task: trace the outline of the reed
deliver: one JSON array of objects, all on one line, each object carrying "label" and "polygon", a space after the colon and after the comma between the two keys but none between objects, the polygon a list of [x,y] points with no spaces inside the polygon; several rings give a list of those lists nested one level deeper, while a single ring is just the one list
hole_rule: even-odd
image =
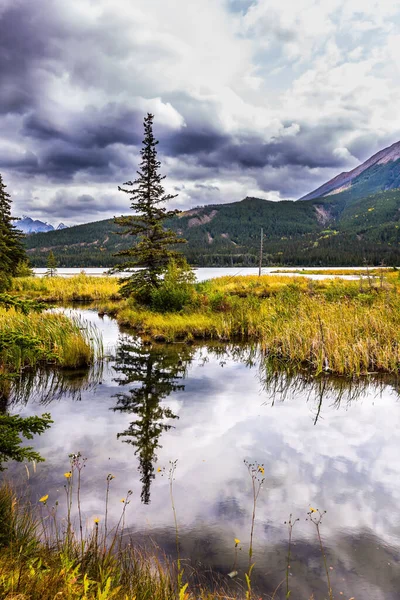
[{"label": "reed", "polygon": [[[178,312],[161,312],[145,308],[130,300],[112,300],[118,287],[117,280],[110,278],[92,278],[82,275],[70,279],[52,278],[45,280],[26,278],[30,285],[44,286],[47,291],[42,300],[59,298],[62,302],[78,298],[73,292],[75,279],[94,287],[85,297],[94,299],[93,305],[100,312],[115,316],[120,324],[134,329],[139,335],[161,341],[206,339],[254,342],[260,345],[266,356],[277,362],[297,368],[308,369],[314,373],[328,372],[346,376],[358,376],[372,372],[397,373],[400,367],[400,281],[398,271],[381,269],[378,278],[372,275],[351,281],[334,278],[316,281],[304,277],[272,276],[246,276],[224,277],[196,284],[189,304]],[[14,285],[24,285],[24,278],[19,278]],[[26,288],[26,297],[31,297],[32,291]]]},{"label": "reed", "polygon": [[0,307],[0,373],[17,373],[27,367],[31,368],[43,363],[66,368],[76,368],[88,365],[93,362],[97,352],[101,352],[101,341],[96,329],[78,318],[70,318],[60,313],[31,313],[27,315],[13,308],[7,310]]},{"label": "reed", "polygon": [[[66,481],[67,527],[58,514],[58,502],[53,503],[48,493],[40,499],[41,507],[39,512],[30,504],[20,499],[9,484],[3,483],[0,487],[0,597],[36,600],[53,600],[58,597],[73,600],[178,600],[238,600],[241,596],[217,587],[213,590],[200,587],[190,578],[184,585],[180,579],[177,565],[161,554],[158,548],[154,548],[154,552],[148,552],[130,542],[122,543],[126,536],[124,529],[125,514],[132,492],[128,491],[122,507],[120,520],[107,533],[102,525],[103,519],[97,516],[82,535],[81,496],[76,494],[75,485],[82,493],[82,482],[79,476],[82,460],[80,454],[70,456],[69,470],[64,474]],[[74,529],[73,510],[78,513],[78,526]],[[112,476],[107,478],[107,504],[109,487]],[[192,572],[192,578],[196,580],[196,573]]]},{"label": "reed", "polygon": [[304,293],[295,289],[284,288],[281,293],[263,299],[252,297],[231,299],[222,310],[198,309],[180,313],[156,313],[126,305],[117,310],[117,320],[124,325],[134,327],[139,334],[161,341],[205,339],[256,341],[268,358],[298,368],[306,368],[315,373],[328,372],[346,376],[361,375],[369,373],[398,373],[400,366],[400,299],[398,293],[351,294],[346,295],[342,285],[324,289],[324,293]]},{"label": "reed", "polygon": [[69,278],[59,277],[21,277],[13,279],[11,293],[16,294],[46,302],[60,302],[64,303],[79,302],[88,302],[106,300],[119,300],[119,286],[118,279],[106,276],[102,277],[89,276],[81,273]]}]

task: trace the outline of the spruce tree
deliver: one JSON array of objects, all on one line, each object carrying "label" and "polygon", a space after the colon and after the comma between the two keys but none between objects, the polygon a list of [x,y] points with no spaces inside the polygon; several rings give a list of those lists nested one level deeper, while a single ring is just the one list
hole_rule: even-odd
[{"label": "spruce tree", "polygon": [[52,250],[50,250],[47,260],[47,270],[45,274],[45,276],[50,277],[54,277],[57,273],[57,260]]},{"label": "spruce tree", "polygon": [[[160,175],[159,171],[161,164],[157,158],[157,148],[158,143],[153,134],[153,115],[148,113],[144,120],[144,136],[139,169],[135,180],[124,183],[124,187],[117,186],[119,190],[131,196],[131,209],[137,214],[115,218],[114,222],[124,229],[118,234],[133,236],[134,240],[133,245],[128,249],[119,251],[115,256],[127,256],[128,260],[115,266],[111,272],[128,272],[132,274],[128,277],[120,280],[123,284],[121,288],[122,295],[127,296],[133,295],[140,301],[144,303],[150,302],[152,292],[160,286],[164,274],[171,259],[179,259],[180,254],[170,248],[175,245],[186,241],[178,236],[173,230],[163,228],[164,221],[176,215],[179,211],[166,209],[164,204],[177,196],[166,194],[161,182],[166,178]],[[132,268],[142,267],[140,270],[132,271]]]},{"label": "spruce tree", "polygon": [[15,275],[17,267],[21,261],[26,261],[27,257],[22,240],[24,236],[13,224],[16,219],[11,216],[11,200],[10,195],[6,192],[6,188],[0,173],[0,274],[1,278],[4,282],[7,277]]}]

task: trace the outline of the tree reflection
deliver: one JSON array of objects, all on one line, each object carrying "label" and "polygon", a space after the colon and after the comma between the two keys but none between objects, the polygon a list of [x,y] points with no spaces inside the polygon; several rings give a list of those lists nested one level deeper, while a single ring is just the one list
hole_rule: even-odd
[{"label": "tree reflection", "polygon": [[142,486],[141,499],[144,504],[150,503],[150,491],[151,483],[155,476],[154,471],[154,464],[157,458],[156,453],[157,449],[161,447],[159,442],[161,434],[173,426],[166,421],[178,418],[171,409],[161,403],[173,392],[185,389],[180,381],[185,377],[187,366],[192,358],[193,350],[185,345],[162,346],[152,345],[146,345],[138,339],[123,335],[120,339],[117,349],[115,371],[122,376],[113,379],[121,386],[133,385],[129,390],[120,392],[114,395],[117,400],[117,404],[112,410],[135,415],[135,419],[131,422],[126,430],[117,435],[124,441],[136,447],[135,453],[138,457]]}]

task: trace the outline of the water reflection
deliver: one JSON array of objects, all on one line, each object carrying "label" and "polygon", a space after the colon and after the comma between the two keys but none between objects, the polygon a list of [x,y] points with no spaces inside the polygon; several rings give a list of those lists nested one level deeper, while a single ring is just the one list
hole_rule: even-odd
[{"label": "water reflection", "polygon": [[3,394],[0,394],[0,403],[2,398],[5,406],[25,405],[29,402],[34,402],[43,406],[48,405],[55,401],[67,398],[77,401],[81,400],[83,392],[93,390],[99,385],[103,377],[105,365],[102,361],[98,361],[89,368],[69,370],[64,370],[41,367],[34,370],[30,369],[25,371],[20,375],[11,379],[7,388],[3,390]]},{"label": "water reflection", "polygon": [[185,377],[188,365],[192,358],[193,352],[188,346],[176,345],[166,352],[164,348],[142,343],[139,339],[127,335],[121,337],[118,344],[114,369],[120,376],[113,379],[120,386],[131,386],[129,390],[119,392],[112,397],[117,399],[117,404],[112,410],[134,415],[135,420],[131,421],[128,427],[116,435],[124,442],[130,444],[136,448],[135,453],[138,457],[140,478],[142,484],[141,501],[147,505],[150,501],[150,490],[151,482],[155,478],[154,469],[154,464],[157,459],[156,451],[160,446],[160,437],[162,433],[171,429],[172,424],[167,421],[176,419],[177,415],[167,406],[161,403],[172,393],[184,389],[184,385],[179,382]]},{"label": "water reflection", "polygon": [[[326,597],[326,582],[316,535],[304,518],[310,505],[328,512],[322,529],[336,597],[392,600],[398,598],[399,580],[400,530],[399,524],[400,470],[397,453],[400,442],[400,409],[397,380],[372,378],[359,381],[290,372],[274,365],[259,349],[233,345],[188,346],[181,344],[145,346],[132,336],[115,333],[109,335],[109,343],[117,347],[115,362],[105,365],[101,383],[90,389],[84,376],[79,394],[55,394],[56,402],[46,393],[34,402],[23,393],[10,408],[24,416],[42,413],[41,401],[47,402],[55,424],[42,436],[34,439],[34,446],[47,460],[30,474],[29,489],[35,503],[45,493],[63,509],[63,479],[68,453],[81,451],[88,459],[81,507],[89,527],[94,517],[104,514],[104,481],[110,470],[114,474],[110,502],[110,520],[117,521],[120,515],[120,500],[129,488],[134,491],[126,522],[130,532],[138,542],[152,540],[171,555],[176,548],[167,479],[157,476],[157,467],[168,466],[168,460],[179,459],[174,486],[182,555],[198,565],[205,577],[211,567],[226,581],[234,560],[234,537],[243,541],[238,563],[239,577],[244,582],[252,508],[251,487],[242,459],[258,460],[266,465],[266,483],[257,506],[254,583],[261,595],[271,593],[285,576],[287,545],[285,522],[290,513],[302,520],[296,525],[291,574],[294,598]],[[26,487],[26,470],[9,465],[9,476],[18,473]],[[115,326],[105,319],[104,327]],[[73,385],[79,387],[79,377]]]}]

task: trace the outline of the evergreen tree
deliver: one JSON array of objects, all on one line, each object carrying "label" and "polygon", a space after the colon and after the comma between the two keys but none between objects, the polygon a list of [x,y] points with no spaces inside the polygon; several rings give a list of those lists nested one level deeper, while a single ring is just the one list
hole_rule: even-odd
[{"label": "evergreen tree", "polygon": [[27,260],[25,249],[22,240],[24,236],[13,224],[14,219],[11,215],[11,200],[10,195],[6,192],[6,188],[0,173],[0,279],[4,282],[7,277],[15,275],[18,264],[22,261]]},{"label": "evergreen tree", "polygon": [[55,256],[52,250],[50,250],[47,260],[47,270],[45,274],[45,276],[52,277],[56,275],[57,271],[57,261]]},{"label": "evergreen tree", "polygon": [[[144,120],[144,137],[142,149],[140,153],[142,158],[137,178],[133,181],[127,181],[124,185],[130,189],[118,187],[118,189],[131,196],[131,207],[135,215],[123,216],[115,218],[114,222],[123,228],[121,235],[134,237],[134,243],[130,248],[119,251],[115,256],[126,256],[130,259],[115,266],[111,272],[127,272],[131,273],[130,277],[121,280],[122,285],[121,292],[124,296],[133,295],[142,302],[149,304],[152,292],[159,287],[164,273],[170,260],[174,258],[178,259],[179,254],[170,247],[186,241],[170,229],[164,229],[163,225],[165,220],[171,218],[180,211],[173,210],[168,211],[163,204],[177,196],[166,194],[161,181],[166,177],[160,175],[159,170],[161,164],[157,159],[157,151],[156,147],[158,143],[153,134],[153,115],[148,113]],[[143,267],[139,270],[131,272],[135,267]]]},{"label": "evergreen tree", "polygon": [[26,447],[22,446],[22,438],[31,439],[37,434],[39,435],[49,428],[52,421],[48,413],[42,414],[42,416],[21,417],[18,415],[5,414],[0,414],[0,471],[4,470],[4,463],[10,460],[14,460],[18,462],[29,461],[43,461],[44,459],[30,446]]}]

